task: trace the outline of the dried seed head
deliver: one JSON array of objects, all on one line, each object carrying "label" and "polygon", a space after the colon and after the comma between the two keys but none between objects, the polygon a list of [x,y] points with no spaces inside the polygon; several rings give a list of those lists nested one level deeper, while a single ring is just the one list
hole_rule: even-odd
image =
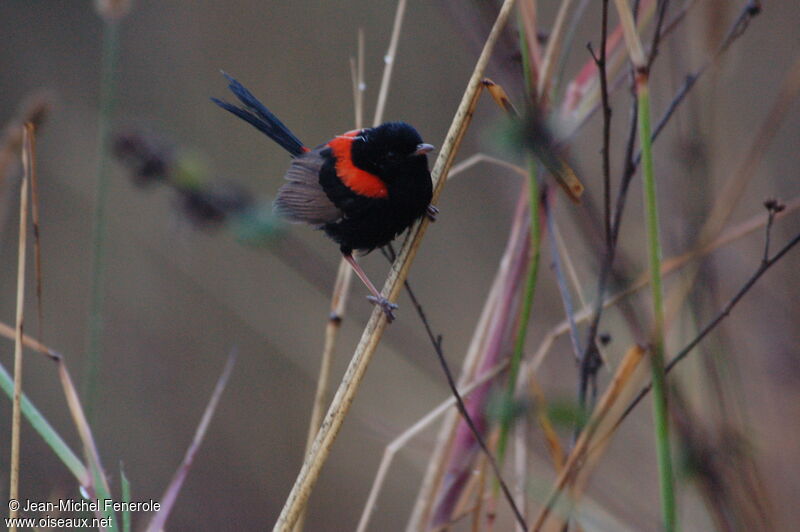
[{"label": "dried seed head", "polygon": [[199,188],[191,189],[177,189],[180,205],[185,214],[196,227],[215,227],[226,221],[230,215],[238,214],[249,208],[254,203],[252,198],[248,192],[237,184],[231,182],[215,181]]},{"label": "dried seed head", "polygon": [[781,212],[785,209],[785,205],[778,200],[774,198],[770,198],[764,201],[764,205],[766,209],[772,213],[776,213],[776,214]]},{"label": "dried seed head", "polygon": [[174,163],[174,156],[173,149],[165,142],[151,135],[135,131],[124,131],[116,134],[112,142],[112,151],[116,158],[130,171],[132,180],[138,185],[146,185],[158,181],[162,181],[168,178]]}]

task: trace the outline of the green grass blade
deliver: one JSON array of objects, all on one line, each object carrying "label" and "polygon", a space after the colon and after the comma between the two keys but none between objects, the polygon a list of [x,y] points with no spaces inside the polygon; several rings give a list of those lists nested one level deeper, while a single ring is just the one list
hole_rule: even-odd
[{"label": "green grass blade", "polygon": [[[120,464],[120,476],[121,482],[122,502],[125,503],[125,508],[129,508],[129,504],[131,501],[131,489],[129,480],[125,474],[122,464]],[[127,509],[122,512],[122,528],[123,532],[131,532],[131,511]]]}]

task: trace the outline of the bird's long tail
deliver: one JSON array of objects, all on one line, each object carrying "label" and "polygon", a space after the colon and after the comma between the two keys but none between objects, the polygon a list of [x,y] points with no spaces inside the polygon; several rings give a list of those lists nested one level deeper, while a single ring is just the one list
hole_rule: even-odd
[{"label": "bird's long tail", "polygon": [[225,72],[221,72],[229,82],[229,88],[243,105],[237,106],[216,98],[210,98],[214,103],[249,123],[265,134],[295,157],[300,155],[308,150],[298,138],[271,112],[240,83]]}]

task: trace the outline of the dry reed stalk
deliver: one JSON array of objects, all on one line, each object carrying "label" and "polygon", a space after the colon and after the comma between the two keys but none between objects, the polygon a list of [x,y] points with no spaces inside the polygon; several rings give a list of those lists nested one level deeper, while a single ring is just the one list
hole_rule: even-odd
[{"label": "dry reed stalk", "polygon": [[[20,204],[16,313],[14,364],[14,387],[12,411],[12,419],[9,500],[19,500],[19,486],[22,380],[23,366],[23,338],[26,253],[29,185],[35,170],[35,150],[34,127],[32,123],[28,122],[24,126],[22,145],[22,158],[24,170],[20,186]],[[19,510],[18,506],[9,505],[9,518],[16,518]],[[13,523],[9,529],[13,532],[18,528]]]},{"label": "dry reed stalk", "polygon": [[[291,530],[311,493],[329,453],[387,323],[385,313],[375,307],[338,390],[333,399],[310,452],[305,461],[274,528],[277,532]],[[446,176],[470,121],[480,90],[480,82],[495,44],[507,20],[515,0],[505,0],[473,72],[433,169],[432,178],[434,187],[432,204],[436,202],[446,181]],[[386,280],[382,294],[390,300],[395,300],[402,287],[430,220],[424,217],[410,228],[409,237],[401,248]]]},{"label": "dry reed stalk", "polygon": [[607,389],[604,393],[585,428],[581,433],[554,485],[553,489],[546,501],[543,508],[531,530],[535,532],[545,531],[549,532],[562,530],[566,518],[580,491],[572,491],[571,500],[566,502],[566,507],[561,507],[560,499],[564,496],[565,491],[575,486],[584,487],[586,479],[591,471],[590,464],[594,465],[602,452],[606,447],[615,428],[617,419],[627,404],[625,400],[637,390],[646,377],[646,368],[639,366],[645,355],[644,349],[639,346],[633,346],[627,352]]},{"label": "dry reed stalk", "polygon": [[[36,339],[24,334],[22,337],[22,342],[24,346],[52,357],[55,355],[55,351],[40,342]],[[3,322],[0,322],[0,336],[13,340],[16,338],[16,329]]]},{"label": "dry reed stalk", "polygon": [[[98,450],[90,427],[76,389],[64,362],[59,356],[53,359],[57,363],[59,376],[68,406],[83,447],[84,457],[90,478],[84,488],[91,498],[101,498],[110,497],[110,490],[105,472],[102,467]],[[102,506],[96,514],[98,518],[104,516]]]},{"label": "dry reed stalk", "polygon": [[352,268],[345,260],[341,260],[339,266],[332,296],[330,315],[326,324],[324,346],[320,366],[312,413],[307,437],[306,452],[309,450],[320,424],[327,402],[329,378],[333,354],[345,309],[349,291],[350,282],[352,278]]},{"label": "dry reed stalk", "polygon": [[25,124],[32,123],[34,127],[34,131],[42,125],[50,111],[52,106],[52,95],[45,92],[37,92],[23,101],[17,114],[4,128],[0,141],[0,189],[4,186],[10,170],[14,167],[13,162],[17,160],[23,148],[23,140]]},{"label": "dry reed stalk", "polygon": [[[464,165],[459,165],[459,169],[464,169],[472,165],[482,161],[493,162],[490,158],[479,154],[466,161]],[[663,265],[662,270],[666,273],[673,270],[680,265],[684,264],[692,257],[683,256],[679,262],[668,262]],[[740,228],[735,232],[728,234],[725,240],[729,241],[742,235],[745,228]],[[702,250],[703,254],[707,253],[726,242],[718,239],[713,247],[707,246]],[[619,294],[609,300],[618,301],[623,294]],[[562,324],[561,332],[566,331],[566,324]],[[755,221],[748,225],[756,225]],[[752,228],[749,227],[746,229],[751,232]],[[763,225],[762,221],[757,225]],[[548,340],[552,342],[552,336]],[[629,293],[629,290],[624,291]],[[538,357],[541,361],[541,356]]]}]

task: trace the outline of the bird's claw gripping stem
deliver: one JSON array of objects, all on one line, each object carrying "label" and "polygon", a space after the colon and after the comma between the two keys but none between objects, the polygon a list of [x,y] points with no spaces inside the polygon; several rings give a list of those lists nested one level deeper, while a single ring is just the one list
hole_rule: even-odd
[{"label": "bird's claw gripping stem", "polygon": [[389,323],[391,323],[396,317],[393,311],[398,308],[398,305],[393,303],[387,299],[383,297],[377,297],[372,295],[368,295],[367,299],[374,304],[380,307],[386,316]]},{"label": "bird's claw gripping stem", "polygon": [[437,207],[431,204],[427,207],[426,211],[426,215],[428,219],[432,222],[435,222],[440,211]]}]

